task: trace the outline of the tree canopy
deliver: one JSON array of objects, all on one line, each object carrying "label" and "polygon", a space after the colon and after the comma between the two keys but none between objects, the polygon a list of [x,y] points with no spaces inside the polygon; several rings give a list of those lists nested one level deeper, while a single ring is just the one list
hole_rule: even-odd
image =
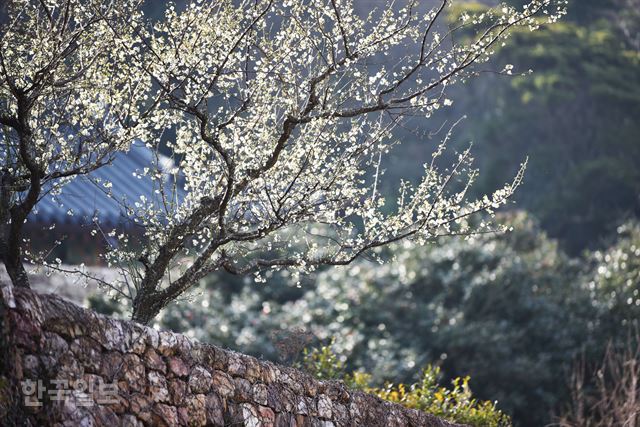
[{"label": "tree canopy", "polygon": [[[93,168],[101,166],[103,158],[131,143],[128,131],[142,129],[144,142],[158,151],[165,131],[173,129],[176,136],[165,142],[177,163],[173,171],[162,171],[155,164],[139,172],[157,180],[156,198],[123,201],[134,224],[144,229],[144,240],[135,245],[129,232],[103,231],[118,241],[105,256],[109,264],[128,268],[122,283],[109,284],[112,291],[132,300],[133,319],[147,323],[163,308],[212,271],[223,270],[242,275],[283,268],[305,274],[322,265],[345,265],[373,249],[407,238],[422,244],[443,235],[481,233],[500,228],[491,221],[470,221],[477,213],[490,213],[507,202],[521,182],[524,166],[515,169],[511,182],[473,198],[468,191],[478,176],[468,148],[461,151],[447,168],[440,161],[453,132],[447,133],[416,181],[400,181],[392,207],[380,190],[382,159],[398,142],[393,131],[409,118],[429,118],[435,110],[452,105],[446,88],[471,78],[515,28],[537,29],[542,22],[553,23],[564,14],[564,0],[533,0],[522,8],[504,7],[461,15],[455,27],[444,26],[449,0],[443,0],[425,11],[414,1],[401,6],[390,2],[361,17],[350,0],[321,2],[295,1],[193,1],[180,10],[170,3],[161,20],[145,20],[138,1],[76,3],[72,0],[45,2],[13,0],[8,7],[9,25],[2,28],[4,66],[0,71],[4,133],[15,141],[16,153],[6,157],[7,168],[25,176],[29,183],[25,188],[6,186],[7,200],[20,200],[20,216],[4,220],[11,230],[5,264],[22,263],[20,231],[25,217],[45,189],[43,180],[59,179],[57,160],[75,165],[63,176],[81,175],[82,150],[87,150]],[[61,107],[67,124],[63,134],[49,134],[50,127],[37,123],[56,114],[47,107],[63,96],[62,104],[82,102],[76,109]],[[187,194],[176,201],[160,176],[172,172]],[[96,117],[100,125],[113,127],[107,134],[114,143],[92,147]],[[42,144],[49,137],[73,143]],[[467,38],[458,40],[458,31],[463,29]],[[35,95],[43,104],[35,109]],[[104,46],[92,41],[108,40]],[[31,129],[41,129],[42,138]]]}]

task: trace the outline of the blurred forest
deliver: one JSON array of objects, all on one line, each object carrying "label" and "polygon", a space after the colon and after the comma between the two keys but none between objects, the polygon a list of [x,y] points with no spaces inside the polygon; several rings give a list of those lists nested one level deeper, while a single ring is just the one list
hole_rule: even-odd
[{"label": "blurred forest", "polygon": [[[498,407],[513,416],[516,426],[540,426],[552,422],[570,403],[569,377],[578,359],[593,367],[599,363],[609,342],[621,349],[637,327],[640,305],[640,156],[640,0],[571,0],[567,18],[539,32],[519,32],[497,55],[484,77],[457,87],[449,95],[455,103],[417,131],[408,125],[403,141],[385,161],[387,189],[396,189],[400,177],[416,178],[442,136],[437,131],[465,116],[454,135],[462,148],[472,140],[481,180],[475,188],[482,195],[511,178],[524,158],[529,159],[524,185],[519,189],[513,209],[501,218],[515,229],[508,234],[444,239],[426,247],[403,244],[384,250],[389,263],[380,265],[364,259],[346,268],[322,271],[297,286],[283,273],[269,276],[266,285],[221,274],[205,280],[189,301],[169,307],[159,321],[161,325],[207,341],[271,359],[296,359],[296,351],[283,355],[279,344],[304,330],[322,344],[334,339],[338,354],[350,371],[366,370],[378,381],[407,381],[429,363],[438,364],[447,378],[470,374],[472,390],[482,399],[498,400]],[[97,295],[90,300],[93,307],[109,313],[123,312],[124,308]],[[479,3],[458,4],[450,13],[487,7]],[[505,64],[514,64],[513,77],[488,71],[503,68]],[[355,1],[364,11],[374,6],[374,1]]]}]

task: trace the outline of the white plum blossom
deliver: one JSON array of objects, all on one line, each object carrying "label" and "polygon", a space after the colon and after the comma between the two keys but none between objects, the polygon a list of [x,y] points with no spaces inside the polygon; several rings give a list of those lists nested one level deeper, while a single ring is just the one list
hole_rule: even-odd
[{"label": "white plum blossom", "polygon": [[[463,15],[458,25],[446,26],[442,22],[452,1],[444,0],[425,13],[416,0],[400,7],[393,1],[363,17],[357,13],[354,0],[216,1],[195,0],[182,12],[171,6],[148,34],[143,62],[158,89],[159,108],[155,111],[156,129],[175,129],[175,138],[169,142],[186,195],[184,200],[149,206],[136,214],[148,233],[144,251],[119,249],[108,255],[111,263],[132,265],[134,319],[147,323],[164,307],[212,271],[223,270],[236,274],[252,274],[262,282],[261,270],[288,268],[294,274],[307,273],[323,265],[344,265],[375,248],[406,238],[423,244],[441,235],[480,233],[501,229],[490,221],[473,222],[474,214],[489,213],[505,203],[521,182],[524,165],[511,183],[475,201],[465,195],[477,176],[469,149],[459,154],[457,161],[444,170],[440,164],[450,133],[435,152],[419,183],[400,182],[398,201],[387,200],[378,189],[383,178],[382,160],[397,142],[394,131],[410,117],[430,117],[434,110],[453,104],[445,95],[446,88],[478,74],[475,66],[488,61],[494,49],[508,37],[510,29],[520,25],[534,30],[542,23],[553,23],[564,13],[565,1],[533,0],[522,9],[503,6],[475,16]],[[458,29],[474,35],[466,43],[458,44],[453,34]]]},{"label": "white plum blossom", "polygon": [[[134,1],[13,1],[26,8],[40,27],[32,32],[47,35],[47,15],[66,2],[77,6],[79,27],[97,10],[105,9],[115,16],[82,33],[98,46],[68,58],[69,67],[79,71],[91,68],[82,81],[68,85],[73,95],[60,102],[68,116],[59,124],[55,97],[42,97],[41,110],[52,108],[53,114],[45,114],[32,127],[44,130],[33,147],[40,162],[48,168],[65,170],[81,140],[92,141],[101,134],[120,149],[129,144],[134,131],[155,151],[164,143],[172,154],[173,167],[161,169],[158,163],[135,174],[151,178],[156,184],[154,199],[129,200],[127,210],[146,233],[139,245],[131,245],[131,235],[112,233],[119,243],[105,256],[110,264],[128,266],[130,273],[112,288],[132,299],[133,319],[148,323],[157,313],[208,274],[219,269],[263,279],[262,270],[287,269],[296,277],[324,265],[344,265],[385,245],[407,238],[423,244],[443,235],[482,233],[500,229],[499,225],[473,220],[476,213],[490,214],[506,202],[522,181],[524,165],[504,187],[476,200],[466,196],[477,175],[469,148],[459,154],[453,165],[441,165],[451,130],[437,147],[419,182],[400,181],[397,198],[387,199],[380,190],[384,175],[383,160],[399,141],[395,131],[410,121],[430,118],[435,110],[453,105],[446,88],[479,75],[478,64],[486,63],[514,27],[538,28],[543,23],[554,23],[565,11],[565,0],[532,0],[521,9],[503,5],[478,14],[464,13],[457,23],[446,22],[452,0],[440,0],[428,11],[420,1],[384,2],[365,16],[355,7],[357,0],[190,0],[184,9],[169,3],[161,20],[145,21]],[[2,48],[14,65],[2,75],[0,106],[10,117],[21,110],[8,82],[19,81],[22,88],[31,84],[59,46],[57,39],[32,42],[3,29]],[[58,148],[46,148],[49,135],[54,135]],[[120,13],[132,16],[126,24],[118,21]],[[181,186],[183,197],[167,185]],[[118,2],[118,13],[109,8]]]}]

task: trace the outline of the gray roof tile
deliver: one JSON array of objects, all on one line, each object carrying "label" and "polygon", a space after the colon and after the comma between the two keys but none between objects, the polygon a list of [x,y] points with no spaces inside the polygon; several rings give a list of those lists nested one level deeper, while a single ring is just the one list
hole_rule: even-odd
[{"label": "gray roof tile", "polygon": [[[139,142],[133,145],[129,152],[116,152],[113,162],[85,176],[79,176],[64,186],[60,194],[55,196],[49,193],[43,197],[29,217],[29,221],[44,224],[74,224],[78,225],[91,224],[95,214],[101,224],[111,226],[129,226],[131,222],[122,203],[124,200],[130,205],[140,200],[140,196],[144,196],[149,200],[159,203],[159,197],[154,191],[154,182],[148,176],[135,177],[133,173],[140,174],[145,167],[153,168],[155,163],[154,153],[143,144]],[[184,191],[182,185],[176,186],[178,192],[177,196],[179,200],[184,199]],[[106,190],[98,181],[112,183],[109,196]],[[160,163],[164,166],[172,163],[166,158],[160,158]],[[68,215],[69,211],[73,211],[73,215]],[[173,187],[168,185],[166,191]]]}]

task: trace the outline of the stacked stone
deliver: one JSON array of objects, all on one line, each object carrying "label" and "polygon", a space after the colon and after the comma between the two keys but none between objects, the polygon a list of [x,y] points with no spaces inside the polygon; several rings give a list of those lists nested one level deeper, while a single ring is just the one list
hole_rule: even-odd
[{"label": "stacked stone", "polygon": [[[5,363],[2,374],[18,385],[28,380],[45,384],[61,380],[71,383],[83,380],[94,391],[88,405],[86,396],[72,391],[64,399],[54,400],[43,397],[42,406],[28,406],[24,404],[24,396],[14,396],[21,406],[19,410],[25,425],[88,426],[172,426],[176,425],[253,426],[453,426],[428,414],[386,402],[374,396],[349,390],[340,382],[319,381],[300,371],[192,340],[182,335],[150,328],[131,322],[112,319],[78,307],[55,296],[39,295],[28,290],[16,290],[8,293],[5,287],[2,315],[2,342],[13,353],[3,359],[13,361],[13,367]],[[117,391],[109,404],[100,404],[99,383],[116,384]]]}]

